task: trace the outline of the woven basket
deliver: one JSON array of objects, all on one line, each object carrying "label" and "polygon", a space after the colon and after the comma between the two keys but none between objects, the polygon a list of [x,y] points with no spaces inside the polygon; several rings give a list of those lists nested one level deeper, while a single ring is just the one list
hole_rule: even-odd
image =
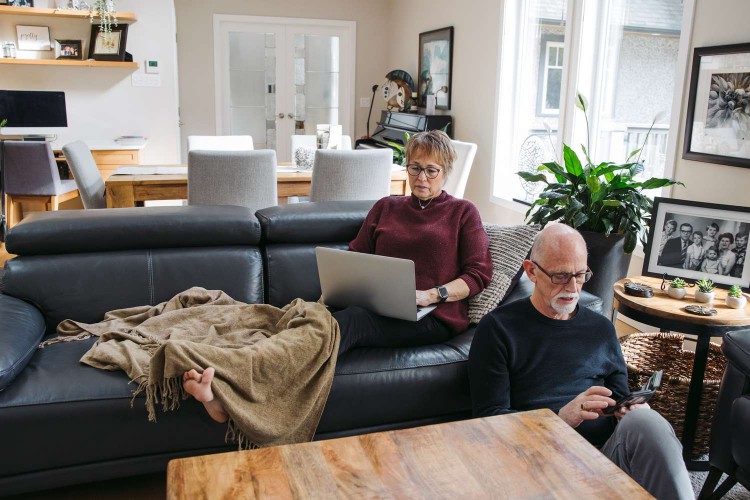
[{"label": "woven basket", "polygon": [[[649,402],[650,406],[661,414],[673,427],[678,438],[682,437],[685,414],[694,357],[694,352],[683,350],[684,335],[672,333],[638,333],[625,336],[620,340],[623,355],[627,365],[630,390],[638,390],[647,381],[654,371],[663,370],[662,387]],[[727,362],[718,344],[711,343],[704,378],[702,396],[692,451],[694,456],[700,456],[708,453],[712,419],[717,402],[720,383]]]}]

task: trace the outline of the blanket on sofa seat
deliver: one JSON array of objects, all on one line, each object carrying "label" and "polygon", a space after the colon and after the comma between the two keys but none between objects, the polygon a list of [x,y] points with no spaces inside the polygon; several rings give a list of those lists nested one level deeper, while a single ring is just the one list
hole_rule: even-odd
[{"label": "blanket on sofa seat", "polygon": [[138,387],[133,396],[145,390],[149,420],[156,421],[156,407],[160,402],[164,411],[177,409],[180,400],[188,398],[182,387],[182,374],[191,369],[216,368],[211,388],[230,416],[227,437],[238,440],[241,448],[263,447],[311,440],[321,417],[332,383],[340,338],[338,324],[323,305],[296,299],[281,309],[265,304],[246,304],[233,299],[223,292],[195,287],[180,293],[169,300],[154,306],[141,306],[108,312],[100,323],[87,324],[66,319],[57,326],[59,336],[40,345],[98,336],[98,340],[81,359],[82,363],[104,370],[123,370]]}]

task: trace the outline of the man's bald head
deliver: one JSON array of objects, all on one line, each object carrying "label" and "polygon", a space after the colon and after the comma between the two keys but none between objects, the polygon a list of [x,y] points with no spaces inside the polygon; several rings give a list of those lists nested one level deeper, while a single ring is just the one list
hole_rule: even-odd
[{"label": "man's bald head", "polygon": [[548,225],[541,231],[537,235],[531,249],[530,260],[537,262],[544,262],[548,254],[557,255],[587,255],[587,250],[585,241],[579,232],[571,227],[561,223],[554,223]]}]

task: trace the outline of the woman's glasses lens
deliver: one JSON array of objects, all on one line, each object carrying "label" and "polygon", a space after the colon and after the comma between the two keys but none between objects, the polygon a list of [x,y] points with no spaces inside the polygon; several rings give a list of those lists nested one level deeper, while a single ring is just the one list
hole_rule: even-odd
[{"label": "woman's glasses lens", "polygon": [[440,174],[440,169],[432,167],[423,168],[415,165],[407,165],[407,172],[412,176],[416,177],[420,175],[423,170],[428,179],[432,179],[436,178]]}]

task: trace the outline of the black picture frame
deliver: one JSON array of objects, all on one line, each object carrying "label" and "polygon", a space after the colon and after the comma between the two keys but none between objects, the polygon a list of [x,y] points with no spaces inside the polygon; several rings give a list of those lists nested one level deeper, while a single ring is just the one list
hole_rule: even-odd
[{"label": "black picture frame", "polygon": [[[708,278],[721,288],[728,288],[732,285],[738,285],[743,288],[750,288],[750,265],[745,265],[750,228],[750,207],[726,205],[668,198],[656,197],[653,204],[642,274],[659,278],[666,274],[670,277],[676,276],[693,281]],[[681,236],[684,227],[686,234],[688,224],[690,228],[690,246],[695,243],[696,232],[701,233],[703,252],[699,269],[693,269],[697,256],[697,249],[688,246],[683,260],[677,265],[678,255],[682,251]],[[708,251],[712,247],[716,249],[720,266],[718,272],[712,272],[716,265]],[[734,255],[734,261],[722,254],[727,240],[729,244],[728,251]],[[744,234],[744,247],[737,242]],[[667,225],[676,227],[670,234]],[[707,259],[711,261],[704,266],[703,261]],[[715,223],[717,228],[707,229]],[[731,239],[725,237],[727,233],[731,235]],[[675,239],[678,243],[668,243]],[[713,243],[707,238],[714,238]],[[729,274],[723,274],[728,269]]]},{"label": "black picture frame", "polygon": [[[102,51],[101,44],[104,43],[104,33],[100,32],[100,28],[98,24],[91,25],[91,34],[88,52],[88,58],[100,61],[124,61],[126,48],[128,24],[121,24],[117,26],[111,26],[112,39],[115,46]],[[97,41],[101,43],[97,46]]]},{"label": "black picture frame", "polygon": [[[55,51],[57,55],[56,59],[79,60],[83,59],[83,45],[81,40],[70,40],[56,39],[55,42],[56,46]],[[71,49],[74,51],[75,55],[71,53]]]},{"label": "black picture frame", "polygon": [[[694,48],[683,151],[683,159],[750,168],[750,95],[739,95],[732,92],[712,92],[712,90],[726,90],[744,82],[750,87],[750,43]],[[738,67],[747,69],[737,72]],[[731,101],[734,105],[726,105]]]},{"label": "black picture frame", "polygon": [[34,7],[34,0],[7,0],[6,4],[10,6],[25,7]]},{"label": "black picture frame", "polygon": [[[437,100],[436,109],[451,110],[452,84],[452,71],[454,48],[454,26],[419,33],[419,59],[418,92],[417,101],[419,107],[426,107],[426,94],[437,94]],[[443,54],[437,55],[435,51],[443,51],[447,45],[447,57]],[[437,61],[439,67],[436,74],[431,71]],[[442,87],[446,87],[448,91],[438,92]],[[447,64],[447,72],[445,67]]]}]

